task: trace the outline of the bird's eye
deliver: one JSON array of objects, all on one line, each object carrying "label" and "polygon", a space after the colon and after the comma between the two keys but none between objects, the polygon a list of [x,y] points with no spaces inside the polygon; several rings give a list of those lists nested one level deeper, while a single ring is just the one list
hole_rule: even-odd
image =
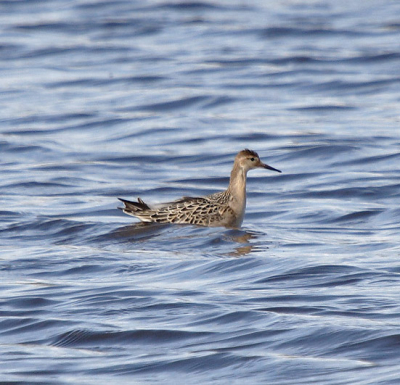
[{"label": "bird's eye", "polygon": [[253,161],[255,160],[255,159],[254,157],[249,160]]}]

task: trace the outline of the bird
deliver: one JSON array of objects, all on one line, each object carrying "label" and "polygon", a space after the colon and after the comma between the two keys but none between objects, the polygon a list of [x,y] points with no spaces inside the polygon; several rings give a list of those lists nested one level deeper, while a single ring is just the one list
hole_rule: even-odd
[{"label": "bird", "polygon": [[226,190],[202,197],[183,197],[175,201],[153,206],[148,205],[139,197],[136,203],[122,198],[118,198],[124,205],[124,207],[119,207],[124,213],[136,217],[144,222],[187,224],[210,227],[240,228],[244,217],[246,205],[246,186],[247,172],[252,169],[263,168],[281,173],[281,171],[266,164],[261,161],[259,155],[254,151],[245,148],[236,155],[230,177],[229,185]]}]

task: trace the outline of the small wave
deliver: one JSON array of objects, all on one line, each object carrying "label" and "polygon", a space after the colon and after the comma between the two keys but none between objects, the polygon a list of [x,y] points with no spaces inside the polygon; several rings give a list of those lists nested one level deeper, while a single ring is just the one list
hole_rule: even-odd
[{"label": "small wave", "polygon": [[355,212],[349,214],[343,215],[337,218],[333,219],[327,222],[329,223],[346,222],[364,222],[373,217],[383,212],[385,210],[381,209],[376,209],[378,210],[367,210]]},{"label": "small wave", "polygon": [[181,11],[213,11],[223,9],[223,7],[208,2],[196,1],[191,1],[169,2],[167,1],[160,4],[159,8],[168,10]]},{"label": "small wave", "polygon": [[257,284],[264,284],[274,282],[279,282],[286,281],[290,286],[305,285],[313,287],[316,286],[327,287],[345,285],[350,285],[365,279],[373,274],[358,268],[352,266],[338,265],[320,265],[316,266],[295,269],[287,273],[269,277],[255,282]]},{"label": "small wave", "polygon": [[143,105],[136,108],[140,110],[157,111],[169,111],[186,108],[203,102],[210,99],[206,96],[195,96],[193,97],[184,97],[180,99],[171,101]]},{"label": "small wave", "polygon": [[200,339],[210,335],[213,332],[188,332],[179,330],[159,329],[144,329],[138,330],[117,332],[113,331],[103,331],[81,330],[77,329],[64,333],[56,337],[52,340],[51,345],[55,346],[72,347],[87,347],[89,346],[99,348],[117,344],[122,346],[131,344],[135,345],[144,343],[149,344],[167,343],[172,345],[180,341],[187,341]]},{"label": "small wave", "polygon": [[299,38],[303,39],[306,37],[322,37],[326,38],[339,36],[342,37],[367,36],[367,33],[349,29],[347,30],[342,29],[324,28],[308,27],[310,28],[292,27],[269,27],[260,31],[261,36],[269,39],[284,38]]},{"label": "small wave", "polygon": [[313,106],[297,107],[291,108],[289,109],[294,111],[315,112],[327,112],[346,111],[350,111],[358,108],[354,106],[334,105],[316,105],[318,106]]}]

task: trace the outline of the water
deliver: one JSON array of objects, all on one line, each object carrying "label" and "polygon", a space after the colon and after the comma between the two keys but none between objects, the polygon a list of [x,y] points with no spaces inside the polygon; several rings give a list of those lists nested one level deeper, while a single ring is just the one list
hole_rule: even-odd
[{"label": "water", "polygon": [[[400,3],[392,1],[184,1],[21,1],[0,2],[0,150],[1,249],[0,260],[0,382],[10,384],[89,384],[176,383],[178,378],[186,384],[398,384],[400,380],[400,265],[399,258],[400,178],[399,163]],[[234,155],[245,147],[258,151],[263,161],[283,171],[283,175],[262,170],[249,173],[247,213],[241,230],[173,226],[143,226],[117,209],[117,197],[157,202],[211,193],[226,188]]]}]

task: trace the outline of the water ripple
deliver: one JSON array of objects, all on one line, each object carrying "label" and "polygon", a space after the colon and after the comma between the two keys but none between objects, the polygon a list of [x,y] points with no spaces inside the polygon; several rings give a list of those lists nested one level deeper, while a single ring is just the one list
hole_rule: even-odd
[{"label": "water ripple", "polygon": [[[178,373],[187,384],[297,383],[349,384],[398,383],[399,307],[399,171],[398,97],[400,49],[397,2],[354,4],[350,2],[246,2],[166,1],[144,2],[71,0],[67,1],[1,1],[0,59],[2,115],[0,119],[0,187],[2,208],[0,212],[0,360],[1,382],[23,384],[176,383]],[[234,155],[244,147],[256,150],[264,161],[284,171],[279,176],[260,169],[249,173],[246,215],[240,230],[143,224],[119,211],[117,197],[136,198],[155,203],[221,191],[227,187]]]}]

